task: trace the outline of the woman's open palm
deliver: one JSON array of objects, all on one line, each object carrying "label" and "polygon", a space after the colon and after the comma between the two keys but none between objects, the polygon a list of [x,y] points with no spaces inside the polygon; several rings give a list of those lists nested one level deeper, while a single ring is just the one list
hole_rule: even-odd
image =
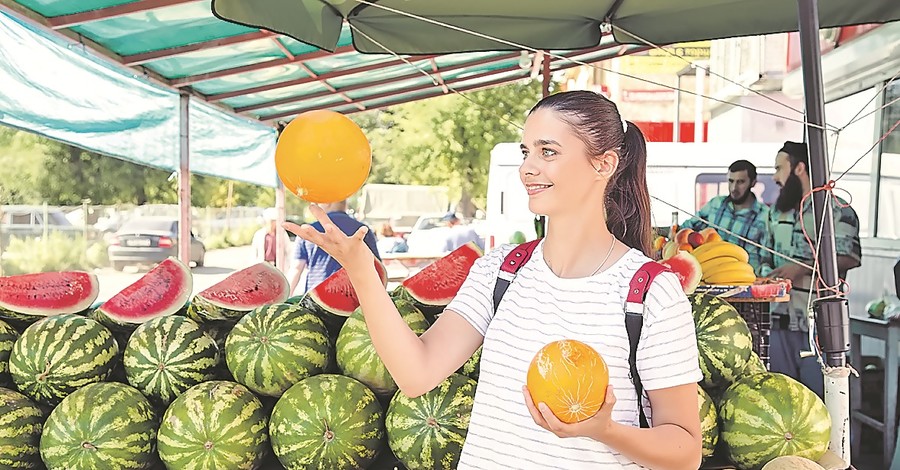
[{"label": "woman's open palm", "polygon": [[352,269],[356,266],[372,265],[374,256],[364,242],[364,238],[368,232],[368,228],[364,226],[360,227],[353,235],[348,236],[339,228],[333,222],[323,209],[313,203],[308,208],[324,229],[324,233],[317,230],[309,224],[298,225],[290,222],[285,222],[283,227],[297,236],[318,246],[324,250],[346,269]]}]

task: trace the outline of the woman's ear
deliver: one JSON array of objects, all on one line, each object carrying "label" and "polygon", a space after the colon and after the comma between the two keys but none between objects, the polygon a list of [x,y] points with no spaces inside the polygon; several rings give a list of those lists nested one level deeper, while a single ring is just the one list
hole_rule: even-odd
[{"label": "woman's ear", "polygon": [[619,157],[617,153],[611,150],[593,159],[592,165],[593,165],[598,175],[603,178],[609,180],[615,173],[619,163]]}]

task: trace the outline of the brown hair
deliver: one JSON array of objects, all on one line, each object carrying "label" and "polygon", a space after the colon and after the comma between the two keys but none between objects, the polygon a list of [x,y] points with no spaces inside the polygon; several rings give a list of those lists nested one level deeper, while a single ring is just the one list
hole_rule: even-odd
[{"label": "brown hair", "polygon": [[619,156],[619,165],[607,184],[604,200],[608,230],[625,244],[641,251],[647,256],[651,256],[652,234],[649,193],[646,180],[646,141],[640,129],[632,123],[623,121],[615,104],[601,95],[588,91],[572,91],[554,94],[544,98],[531,109],[530,114],[540,109],[548,109],[557,112],[562,120],[568,123],[585,145],[590,156],[599,156],[609,150],[615,150]]}]

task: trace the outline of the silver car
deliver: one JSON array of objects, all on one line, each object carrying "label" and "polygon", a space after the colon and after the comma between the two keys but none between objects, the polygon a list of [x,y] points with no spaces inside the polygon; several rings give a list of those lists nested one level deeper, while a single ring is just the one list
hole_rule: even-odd
[{"label": "silver car", "polygon": [[[159,216],[146,216],[133,218],[125,222],[110,241],[110,245],[108,249],[108,257],[114,269],[120,271],[127,265],[148,264],[154,264],[162,261],[171,256],[177,256],[178,244],[178,218]],[[191,233],[190,252],[190,262],[199,267],[204,265],[206,246]]]}]

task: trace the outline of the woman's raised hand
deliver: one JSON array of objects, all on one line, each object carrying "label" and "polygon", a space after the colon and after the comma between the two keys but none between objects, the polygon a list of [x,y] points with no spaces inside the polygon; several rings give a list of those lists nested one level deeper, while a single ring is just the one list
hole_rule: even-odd
[{"label": "woman's raised hand", "polygon": [[374,255],[364,242],[364,238],[368,232],[368,228],[364,226],[360,227],[353,235],[347,236],[341,229],[336,226],[322,208],[315,204],[311,204],[308,209],[324,228],[324,233],[317,230],[309,224],[298,225],[290,222],[284,222],[283,227],[297,236],[322,248],[347,270],[355,270],[357,266],[373,266]]}]

